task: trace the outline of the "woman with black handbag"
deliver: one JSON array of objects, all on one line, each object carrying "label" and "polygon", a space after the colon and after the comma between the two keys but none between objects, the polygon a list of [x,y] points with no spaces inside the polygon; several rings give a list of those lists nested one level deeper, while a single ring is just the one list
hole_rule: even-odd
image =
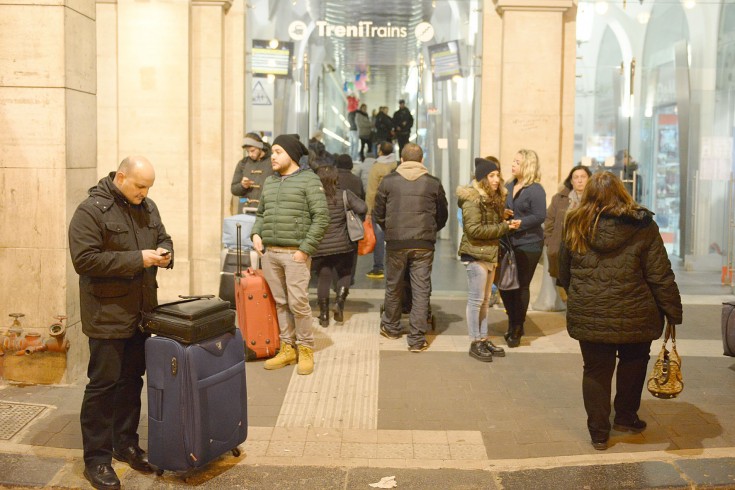
[{"label": "woman with black handbag", "polygon": [[488,338],[487,315],[495,270],[498,260],[498,239],[519,226],[521,221],[515,220],[505,222],[503,218],[506,192],[500,172],[500,163],[495,157],[475,158],[475,178],[470,185],[457,187],[458,205],[461,209],[462,215],[463,235],[459,247],[458,254],[466,268],[468,279],[468,294],[466,312],[468,331],[471,343],[469,353],[471,357],[484,362],[492,362],[493,356],[502,357],[506,354],[503,349],[497,346]]},{"label": "woman with black handbag", "polygon": [[353,258],[357,251],[357,242],[350,239],[347,224],[346,208],[352,211],[363,221],[367,210],[366,203],[350,190],[341,190],[338,186],[338,170],[332,165],[323,165],[316,168],[316,173],[320,178],[326,196],[330,217],[330,222],[324,236],[312,258],[312,270],[317,276],[317,296],[319,308],[319,322],[322,327],[327,327],[329,323],[329,295],[333,280],[336,280],[337,292],[334,314],[335,321],[342,322],[345,301],[348,294],[352,275]]},{"label": "woman with black handbag", "polygon": [[500,289],[500,294],[508,316],[508,329],[504,337],[509,347],[517,347],[524,332],[524,325],[530,299],[529,286],[543,250],[543,224],[546,217],[546,194],[540,183],[540,167],[536,151],[521,149],[515,155],[512,166],[513,180],[507,184],[506,211],[506,218],[511,216],[520,222],[518,229],[510,235],[510,243],[516,259],[518,279],[518,289]]},{"label": "woman with black handbag", "polygon": [[580,205],[567,215],[559,258],[559,284],[567,290],[567,328],[570,336],[579,341],[584,364],[582,389],[588,427],[594,449],[607,450],[610,428],[611,377],[616,374],[615,416],[612,428],[618,431],[640,433],[647,425],[638,415],[652,340],[661,337],[665,318],[674,325],[682,322],[682,306],[679,291],[661,235],[650,211],[636,204],[620,179],[608,171],[592,175],[585,188]]}]

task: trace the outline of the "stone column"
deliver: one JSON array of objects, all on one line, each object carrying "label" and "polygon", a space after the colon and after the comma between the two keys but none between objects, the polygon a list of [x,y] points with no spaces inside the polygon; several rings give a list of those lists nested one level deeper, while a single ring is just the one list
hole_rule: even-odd
[{"label": "stone column", "polygon": [[494,152],[496,143],[503,167],[504,178],[510,179],[510,164],[517,150],[522,148],[534,150],[538,153],[542,169],[542,182],[549,200],[555,192],[562,177],[573,165],[575,64],[576,48],[576,0],[494,0],[495,14],[490,11],[489,0],[485,4],[484,58],[483,62],[484,90],[488,90],[487,97],[483,96],[483,117],[480,133],[494,135],[480,147]]},{"label": "stone column", "polygon": [[219,251],[221,247],[221,234],[224,194],[223,181],[229,182],[231,175],[225,175],[226,164],[224,160],[225,114],[224,102],[225,54],[225,14],[232,4],[231,0],[195,0],[192,4],[191,17],[191,106],[190,117],[191,139],[191,213],[193,225],[190,230],[191,259],[190,288],[192,293],[216,294],[219,286]]},{"label": "stone column", "polygon": [[29,382],[60,382],[74,377],[81,369],[86,351],[86,339],[81,333],[78,308],[78,280],[70,261],[67,237],[68,224],[77,205],[86,196],[86,190],[96,179],[96,129],[95,2],[90,0],[20,2],[0,0],[0,196],[0,307],[0,333],[4,334],[10,322],[7,315],[13,312],[25,313],[22,323],[25,333],[36,332],[46,337],[55,315],[68,315],[67,337],[71,342],[70,358],[79,358],[65,378],[66,355],[49,353],[4,357],[4,374],[6,378]]},{"label": "stone column", "polygon": [[191,230],[200,225],[193,221],[192,207],[199,204],[192,200],[191,144],[190,29],[190,0],[151,1],[117,0],[116,29],[105,35],[116,35],[117,55],[116,72],[117,122],[107,121],[99,127],[116,129],[118,153],[116,160],[99,162],[103,174],[115,169],[124,156],[138,153],[149,158],[156,170],[156,181],[149,194],[159,207],[164,225],[173,239],[175,251],[175,267],[158,273],[159,300],[166,300],[190,292],[191,272]]}]

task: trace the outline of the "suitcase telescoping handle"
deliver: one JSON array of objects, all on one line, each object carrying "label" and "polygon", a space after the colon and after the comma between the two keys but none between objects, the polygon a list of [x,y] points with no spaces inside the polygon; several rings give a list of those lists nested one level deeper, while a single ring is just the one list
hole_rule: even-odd
[{"label": "suitcase telescoping handle", "polygon": [[242,261],[241,257],[242,253],[241,248],[241,224],[237,222],[236,227],[236,232],[237,262],[237,275],[240,276],[242,275]]}]

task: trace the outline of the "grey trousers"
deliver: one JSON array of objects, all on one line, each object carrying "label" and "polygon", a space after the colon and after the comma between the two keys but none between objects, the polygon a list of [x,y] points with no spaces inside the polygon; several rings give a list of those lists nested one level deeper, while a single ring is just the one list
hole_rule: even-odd
[{"label": "grey trousers", "polygon": [[313,348],[314,342],[312,327],[312,311],[309,303],[308,286],[310,277],[311,257],[305,262],[298,262],[293,259],[294,251],[276,250],[266,250],[261,260],[263,272],[274,298],[279,322],[280,338],[282,342],[307,346]]}]

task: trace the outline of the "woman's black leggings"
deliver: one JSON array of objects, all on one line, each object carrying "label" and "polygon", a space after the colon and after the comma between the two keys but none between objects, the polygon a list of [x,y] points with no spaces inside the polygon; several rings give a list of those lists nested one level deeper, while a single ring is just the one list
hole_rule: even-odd
[{"label": "woman's black leggings", "polygon": [[330,289],[333,283],[333,279],[336,279],[336,285],[338,292],[340,287],[349,289],[352,276],[353,256],[357,251],[316,257],[312,258],[312,270],[317,274],[317,293],[318,299],[329,299]]},{"label": "woman's black leggings", "polygon": [[530,295],[529,286],[542,253],[543,247],[543,242],[516,246],[512,246],[517,262],[518,276],[520,287],[514,290],[501,290],[500,294],[509,319],[509,327],[516,325],[523,325],[525,321],[530,299]]}]

